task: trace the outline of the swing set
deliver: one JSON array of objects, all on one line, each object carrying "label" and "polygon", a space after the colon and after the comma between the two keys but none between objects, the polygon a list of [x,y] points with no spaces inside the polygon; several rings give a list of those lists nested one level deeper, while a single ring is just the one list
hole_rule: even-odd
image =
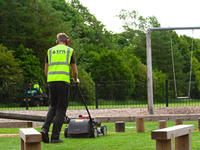
[{"label": "swing set", "polygon": [[154,28],[149,28],[147,31],[146,39],[147,57],[147,90],[148,108],[150,114],[151,114],[155,113],[153,111],[153,89],[152,72],[152,58],[151,41],[151,32],[154,31],[165,31],[182,30],[192,30],[192,43],[190,51],[190,71],[188,87],[188,92],[186,96],[178,96],[177,87],[176,77],[176,73],[174,59],[174,50],[173,45],[172,34],[170,34],[170,45],[172,57],[173,76],[174,80],[175,97],[175,99],[190,99],[191,97],[191,88],[192,70],[192,58],[194,46],[193,30],[200,29],[200,27],[168,27],[164,28],[160,27],[156,27]]},{"label": "swing set", "polygon": [[192,71],[192,60],[194,45],[193,30],[195,29],[192,29],[192,44],[190,52],[190,73],[189,78],[188,91],[188,95],[182,97],[178,96],[177,90],[176,77],[175,65],[174,60],[174,51],[173,44],[172,35],[170,31],[170,43],[171,53],[172,59],[173,75],[174,81],[175,97],[177,99],[190,99],[191,97],[191,87]]}]

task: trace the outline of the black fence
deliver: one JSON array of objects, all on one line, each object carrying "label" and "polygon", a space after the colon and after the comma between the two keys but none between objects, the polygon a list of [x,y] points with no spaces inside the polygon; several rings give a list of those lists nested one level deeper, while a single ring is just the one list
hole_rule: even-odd
[{"label": "black fence", "polygon": [[[140,82],[144,84],[134,84],[127,81],[121,81],[117,82],[102,82],[96,83],[94,87],[88,88],[89,92],[84,89],[80,86],[81,92],[87,104],[90,109],[118,108],[147,108],[147,95],[146,84],[145,80]],[[174,93],[170,86],[168,80],[158,85],[159,87],[154,86],[154,107],[183,107],[200,106],[200,98],[196,97],[197,98],[191,98],[179,99],[175,98]],[[6,100],[8,95],[12,93],[14,89],[10,88],[10,93],[7,93],[7,95],[0,93],[0,110],[48,110],[48,103],[37,103],[33,104],[34,99],[33,99],[25,94],[29,89],[25,88],[26,89],[18,92],[22,93],[20,98],[16,101],[12,101],[12,99],[4,101],[5,98]],[[69,109],[85,109],[77,86],[73,85],[70,89],[69,100]]]}]

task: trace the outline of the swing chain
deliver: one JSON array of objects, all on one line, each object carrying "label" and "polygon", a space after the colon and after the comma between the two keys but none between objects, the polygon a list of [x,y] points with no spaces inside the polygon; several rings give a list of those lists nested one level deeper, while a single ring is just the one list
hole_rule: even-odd
[{"label": "swing chain", "polygon": [[173,75],[174,81],[175,97],[175,98],[179,99],[190,98],[191,94],[191,88],[192,72],[192,61],[194,46],[193,30],[192,28],[192,43],[190,55],[190,72],[189,83],[188,92],[188,96],[184,97],[178,97],[177,91],[176,78],[176,73],[175,69],[174,56],[173,44],[172,37],[172,30],[170,33],[170,44],[172,59]]}]

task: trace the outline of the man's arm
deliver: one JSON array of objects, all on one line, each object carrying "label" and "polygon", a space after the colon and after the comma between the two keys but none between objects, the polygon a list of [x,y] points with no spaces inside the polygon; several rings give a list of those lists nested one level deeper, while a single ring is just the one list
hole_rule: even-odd
[{"label": "man's arm", "polygon": [[46,56],[45,59],[45,66],[44,70],[46,77],[48,74],[48,56]]},{"label": "man's arm", "polygon": [[76,82],[78,78],[78,72],[77,68],[76,63],[72,63],[71,65],[72,71],[72,76],[75,81]]},{"label": "man's arm", "polygon": [[71,62],[70,62],[72,70],[72,78],[73,78],[75,82],[79,82],[77,81],[78,77],[78,72],[76,64],[76,59],[75,52],[74,50],[71,58]]},{"label": "man's arm", "polygon": [[48,63],[45,63],[45,67],[44,71],[46,76],[48,75]]}]

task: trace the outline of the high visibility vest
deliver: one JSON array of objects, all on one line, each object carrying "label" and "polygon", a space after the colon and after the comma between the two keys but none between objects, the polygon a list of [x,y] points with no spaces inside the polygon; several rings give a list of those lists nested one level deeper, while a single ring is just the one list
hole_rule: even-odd
[{"label": "high visibility vest", "polygon": [[48,50],[48,69],[47,82],[59,81],[63,81],[69,83],[70,83],[70,66],[71,58],[73,53],[73,49],[63,44],[59,44],[53,47]]},{"label": "high visibility vest", "polygon": [[40,91],[40,93],[43,93],[42,89],[40,88],[39,84],[34,84],[33,88],[34,88]]}]

